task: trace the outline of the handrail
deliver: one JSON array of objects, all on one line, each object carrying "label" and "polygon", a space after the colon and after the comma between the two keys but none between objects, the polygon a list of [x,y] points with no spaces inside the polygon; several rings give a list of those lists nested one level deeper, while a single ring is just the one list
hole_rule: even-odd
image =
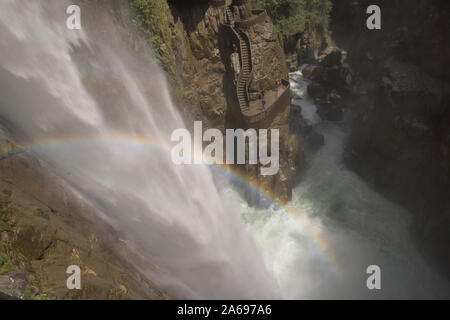
[{"label": "handrail", "polygon": [[282,79],[281,81],[283,86],[285,87],[283,93],[275,100],[262,112],[255,114],[256,115],[242,114],[247,118],[248,123],[253,124],[262,121],[271,116],[274,111],[280,109],[278,108],[282,106],[286,106],[290,105],[291,94],[290,89],[290,84],[288,80]]},{"label": "handrail", "polygon": [[[244,85],[244,93],[247,105],[246,107],[248,108],[250,107],[249,90],[249,86],[253,72],[252,57],[251,46],[249,37],[245,33],[240,30],[237,29],[237,33],[238,31],[246,44],[248,52],[247,51],[248,57],[248,63],[249,73]],[[244,65],[242,62],[241,64],[241,72],[239,78],[244,75],[243,74]],[[241,56],[243,52],[242,46],[241,47]]]},{"label": "handrail", "polygon": [[[260,22],[268,14],[263,10],[255,10],[252,12],[259,15],[255,18],[244,21],[235,21],[231,10],[228,5],[225,10],[226,20],[229,24],[225,26],[230,28],[237,39],[239,41],[240,59],[241,70],[236,83],[236,91],[237,97],[242,114],[248,123],[253,124],[260,122],[271,116],[272,113],[282,107],[290,105],[291,94],[290,89],[290,82],[285,79],[281,79],[281,83],[285,90],[269,105],[261,112],[254,114],[250,108],[249,86],[254,72],[253,68],[251,43],[248,35],[242,30],[237,27],[238,25],[245,26],[250,26]],[[249,68],[248,77],[245,81],[243,88],[244,92],[243,93],[245,102],[241,104],[240,94],[241,86],[243,79],[245,66]],[[242,42],[244,42],[246,47],[247,47],[248,65],[244,65],[243,61],[244,51],[244,47]]]},{"label": "handrail", "polygon": [[[248,91],[250,81],[253,74],[252,57],[251,47],[250,40],[247,34],[239,29],[235,28],[235,24],[230,7],[226,7],[226,13],[227,19],[230,24],[229,26],[237,38],[239,42],[240,56],[240,60],[241,70],[237,81],[236,90],[241,111],[244,112],[249,109],[250,105],[250,101]],[[244,74],[244,68],[248,66],[248,77],[245,81],[244,86],[244,92],[242,92],[244,96],[245,102],[242,104],[239,98],[240,94],[240,89]],[[247,48],[247,52],[248,64],[244,64],[243,55],[244,57],[244,49],[242,44],[242,40]]]}]

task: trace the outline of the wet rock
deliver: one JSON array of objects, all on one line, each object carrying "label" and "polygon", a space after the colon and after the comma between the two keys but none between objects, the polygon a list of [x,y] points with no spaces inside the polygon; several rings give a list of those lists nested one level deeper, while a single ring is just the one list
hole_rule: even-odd
[{"label": "wet rock", "polygon": [[16,300],[16,298],[14,297],[1,292],[0,293],[0,300]]},{"label": "wet rock", "polygon": [[314,99],[318,99],[325,98],[327,93],[326,94],[326,90],[322,85],[313,82],[308,85],[307,90],[309,96]]},{"label": "wet rock", "polygon": [[323,135],[318,133],[315,131],[311,131],[306,137],[305,141],[306,141],[308,147],[313,150],[317,150],[324,145],[325,141],[325,139]]},{"label": "wet rock", "polygon": [[291,57],[287,57],[286,61],[287,67],[289,71],[290,72],[294,72],[298,71],[299,67],[298,60],[295,56],[289,56]]},{"label": "wet rock", "polygon": [[337,122],[342,120],[343,116],[343,112],[341,107],[329,101],[317,101],[317,108],[318,108],[317,112],[319,116],[322,120]]},{"label": "wet rock", "polygon": [[344,93],[347,91],[353,80],[350,68],[345,66],[334,66],[326,68],[319,66],[309,66],[303,69],[303,74],[305,78],[309,80],[318,83],[330,89],[328,90],[334,89],[340,92]]},{"label": "wet rock", "polygon": [[341,64],[342,59],[342,55],[341,51],[335,48],[334,48],[329,52],[325,53],[320,59],[321,60],[320,64],[324,67],[328,68],[329,67],[340,66]]},{"label": "wet rock", "polygon": [[314,50],[315,49],[310,46],[303,46],[300,51],[298,55],[298,61],[299,65],[316,63],[316,58]]},{"label": "wet rock", "polygon": [[20,299],[23,299],[27,288],[29,283],[26,279],[28,278],[28,274],[21,272],[12,272],[5,275],[0,276],[0,292],[12,297]]},{"label": "wet rock", "polygon": [[343,99],[334,89],[327,97],[328,100],[335,104],[339,104],[343,103]]},{"label": "wet rock", "polygon": [[309,80],[312,81],[320,83],[324,81],[324,73],[325,71],[323,67],[317,66],[312,66],[312,65],[304,68],[302,72],[304,77]]},{"label": "wet rock", "polygon": [[349,80],[348,79],[347,74],[348,76],[348,72],[345,67],[337,66],[332,66],[334,67],[326,68],[323,75],[323,79],[322,81],[329,86],[335,88],[341,88],[346,87]]}]

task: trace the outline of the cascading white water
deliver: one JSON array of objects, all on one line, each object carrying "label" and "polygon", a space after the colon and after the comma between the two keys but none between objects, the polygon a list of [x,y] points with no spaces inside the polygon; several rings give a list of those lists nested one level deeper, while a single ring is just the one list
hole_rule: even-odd
[{"label": "cascading white water", "polygon": [[273,298],[278,296],[276,285],[267,271],[252,239],[247,232],[237,209],[224,204],[219,197],[208,169],[202,166],[176,166],[172,164],[167,146],[172,130],[183,127],[182,121],[170,98],[165,78],[155,65],[142,65],[116,35],[120,33],[112,22],[104,21],[107,32],[98,37],[91,30],[73,31],[66,28],[66,9],[69,3],[59,0],[26,1],[2,0],[0,6],[0,100],[2,122],[14,135],[35,143],[29,150],[45,162],[49,168],[65,180],[106,219],[111,223],[125,241],[137,249],[153,268],[143,269],[145,273],[175,296],[193,298]]}]

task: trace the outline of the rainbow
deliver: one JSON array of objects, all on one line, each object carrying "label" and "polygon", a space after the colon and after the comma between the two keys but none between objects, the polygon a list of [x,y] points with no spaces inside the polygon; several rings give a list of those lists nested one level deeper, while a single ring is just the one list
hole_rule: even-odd
[{"label": "rainbow", "polygon": [[[12,143],[8,146],[4,145],[0,147],[0,160],[20,153],[37,151],[43,148],[55,148],[72,144],[107,143],[118,143],[130,146],[162,149],[166,150],[170,150],[171,146],[167,143],[146,137],[120,133],[111,133],[111,134],[99,136],[87,136],[83,137],[77,136],[70,136],[54,138],[49,138],[19,143]],[[282,203],[275,195],[263,189],[236,170],[230,166],[224,165],[207,165],[215,171],[237,180],[246,186],[256,191],[261,195],[267,198],[297,222],[300,226],[309,236],[320,250],[324,253],[328,260],[336,270],[343,274],[344,267],[335,254],[326,239],[315,230],[312,220],[307,215],[300,212],[295,208],[287,204]]]}]

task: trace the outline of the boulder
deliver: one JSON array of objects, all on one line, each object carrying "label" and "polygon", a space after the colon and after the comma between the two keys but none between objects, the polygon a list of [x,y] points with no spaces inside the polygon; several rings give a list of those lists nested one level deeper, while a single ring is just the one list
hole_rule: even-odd
[{"label": "boulder", "polygon": [[315,53],[313,48],[309,46],[303,46],[298,55],[298,64],[300,65],[307,64],[316,63],[316,58]]},{"label": "boulder", "polygon": [[348,74],[346,69],[340,66],[334,66],[329,68],[323,69],[326,71],[324,71],[322,83],[324,83],[331,87],[336,88],[343,88],[347,86],[348,78],[347,79],[347,74]]},{"label": "boulder", "polygon": [[311,98],[316,99],[325,98],[327,93],[326,92],[325,88],[321,85],[313,82],[308,85],[307,90],[308,94]]},{"label": "boulder", "polygon": [[29,283],[30,275],[22,272],[12,272],[5,275],[0,275],[0,292],[11,298],[24,299],[25,291]]},{"label": "boulder", "polygon": [[332,49],[332,51],[328,53],[321,57],[321,61],[320,63],[323,67],[327,68],[329,67],[340,66],[342,62],[342,54],[340,50],[336,49]]},{"label": "boulder", "polygon": [[319,66],[312,66],[312,65],[304,68],[302,72],[304,78],[308,79],[308,80],[320,83],[324,81],[324,75],[325,71],[323,67]]},{"label": "boulder", "polygon": [[294,72],[298,71],[299,67],[298,60],[295,56],[289,56],[291,57],[287,57],[286,61],[287,67],[289,71],[290,72]]},{"label": "boulder", "polygon": [[342,105],[343,103],[343,98],[335,91],[337,90],[332,90],[329,94],[328,93],[327,100],[334,104],[337,104]]},{"label": "boulder", "polygon": [[317,112],[319,116],[322,120],[337,122],[337,121],[341,121],[343,117],[343,112],[341,106],[334,104],[329,101],[317,101],[317,108],[318,108]]}]

